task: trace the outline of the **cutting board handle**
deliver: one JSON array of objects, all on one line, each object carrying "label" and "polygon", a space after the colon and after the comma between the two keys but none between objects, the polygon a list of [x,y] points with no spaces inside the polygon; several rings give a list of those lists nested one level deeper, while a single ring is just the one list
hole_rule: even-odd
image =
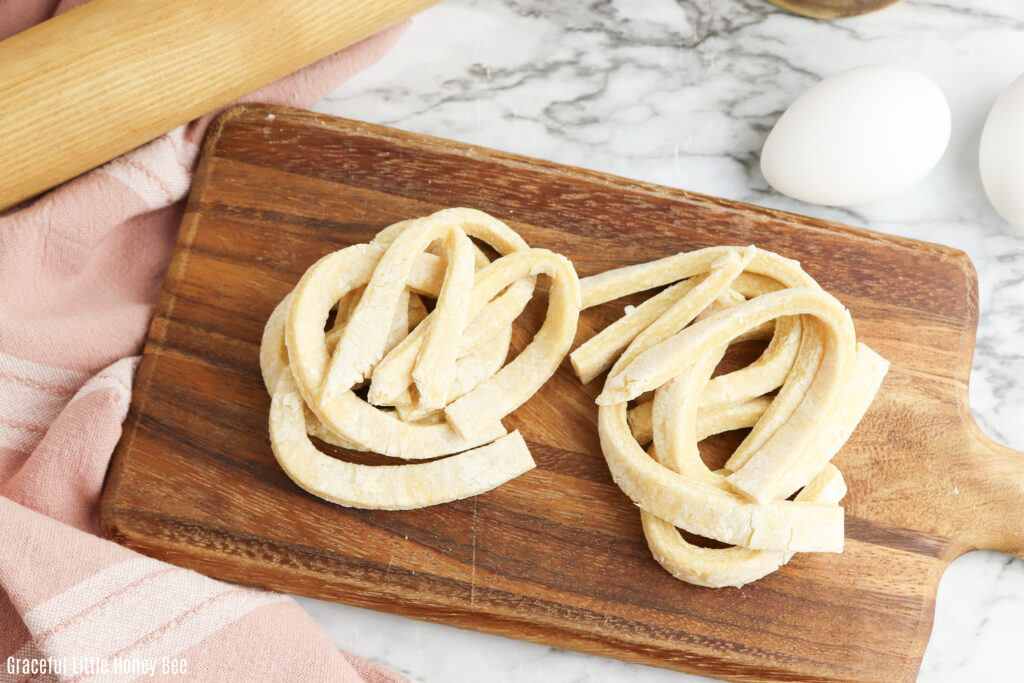
[{"label": "cutting board handle", "polygon": [[969,420],[968,450],[958,472],[953,473],[959,492],[961,503],[958,518],[957,540],[963,542],[968,548],[999,551],[1019,558],[1024,558],[1024,454],[994,441],[983,432],[974,421]]}]

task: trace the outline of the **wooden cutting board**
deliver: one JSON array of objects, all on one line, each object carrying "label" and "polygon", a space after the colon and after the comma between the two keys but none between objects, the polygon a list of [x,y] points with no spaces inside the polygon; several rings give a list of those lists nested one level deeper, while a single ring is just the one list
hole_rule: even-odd
[{"label": "wooden cutting board", "polygon": [[[1024,457],[988,440],[973,423],[966,400],[977,315],[977,280],[967,256],[952,249],[357,122],[262,105],[229,110],[210,131],[136,382],[132,405],[104,493],[101,524],[107,536],[144,553],[226,579],[641,663],[735,680],[913,680],[929,638],[938,580],[951,559],[974,547],[1024,554]],[[477,207],[509,222],[531,244],[570,256],[581,276],[708,245],[753,243],[801,261],[807,270],[851,309],[860,338],[893,362],[891,371],[870,411],[835,461],[849,483],[844,554],[801,554],[779,572],[741,589],[705,589],[678,582],[654,563],[643,540],[637,509],[612,482],[599,449],[593,400],[601,381],[581,387],[565,363],[554,378],[505,423],[524,432],[538,469],[475,499],[409,512],[353,511],[319,500],[295,486],[275,463],[267,438],[268,397],[261,383],[257,357],[264,320],[310,264],[332,250],[360,241],[398,220],[457,205]],[[622,313],[621,301],[582,313],[577,344]]]}]

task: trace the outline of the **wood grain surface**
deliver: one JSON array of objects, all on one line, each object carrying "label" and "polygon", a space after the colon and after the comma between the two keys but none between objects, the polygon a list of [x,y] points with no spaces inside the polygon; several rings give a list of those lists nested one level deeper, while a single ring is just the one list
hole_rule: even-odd
[{"label": "wood grain surface", "polygon": [[[137,378],[132,405],[101,502],[105,535],[150,555],[221,578],[661,667],[738,680],[913,680],[930,634],[938,578],[952,559],[971,548],[989,548],[1024,556],[1024,457],[986,439],[972,421],[966,399],[977,314],[976,276],[965,254],[951,249],[352,121],[256,105],[232,109],[211,129]],[[708,245],[753,243],[796,259],[851,310],[860,338],[893,363],[875,404],[835,461],[847,478],[845,553],[800,555],[778,572],[742,589],[706,589],[677,582],[650,558],[635,506],[612,482],[599,448],[594,400],[604,377],[584,387],[565,364],[539,393],[504,422],[524,432],[538,469],[477,498],[415,511],[387,512],[344,509],[302,492],[276,465],[267,438],[268,399],[258,369],[258,348],[265,319],[310,264],[328,252],[362,240],[398,220],[457,205],[476,207],[508,221],[532,245],[557,250],[572,259],[581,276]],[[577,344],[622,313],[619,301],[582,313]]]}]

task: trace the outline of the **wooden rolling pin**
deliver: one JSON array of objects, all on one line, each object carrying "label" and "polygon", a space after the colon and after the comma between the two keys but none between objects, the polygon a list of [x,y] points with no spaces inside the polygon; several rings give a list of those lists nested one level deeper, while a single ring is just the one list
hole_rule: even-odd
[{"label": "wooden rolling pin", "polygon": [[0,210],[70,179],[168,131],[435,4],[438,0],[252,0],[241,2],[200,0],[95,0],[0,42]]}]

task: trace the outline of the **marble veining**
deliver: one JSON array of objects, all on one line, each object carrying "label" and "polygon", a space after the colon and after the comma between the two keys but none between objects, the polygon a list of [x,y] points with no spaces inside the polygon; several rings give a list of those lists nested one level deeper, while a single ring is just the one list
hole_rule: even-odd
[{"label": "marble veining", "polygon": [[[1024,5],[1014,0],[906,0],[882,12],[832,23],[797,17],[761,0],[607,0],[558,4],[531,0],[448,0],[418,16],[409,32],[383,61],[341,86],[316,108],[320,111],[805,214],[956,247],[968,253],[979,272],[980,319],[970,396],[977,421],[993,438],[1024,451],[1024,245],[1024,232],[1005,223],[987,203],[978,175],[977,149],[983,121],[998,94],[1024,69]],[[780,196],[767,186],[757,166],[760,148],[774,121],[795,97],[826,75],[854,65],[882,62],[910,65],[930,75],[948,96],[954,120],[950,146],[937,168],[915,188],[891,200],[845,209],[818,207]],[[488,681],[635,681],[641,683],[705,679],[305,599],[301,601],[339,646],[383,662],[425,683],[479,680],[479,671],[488,671]],[[972,553],[953,563],[940,584],[933,635],[921,669],[921,681],[1008,680],[1018,675],[1019,647],[1024,635],[1024,562],[993,553]]]}]

